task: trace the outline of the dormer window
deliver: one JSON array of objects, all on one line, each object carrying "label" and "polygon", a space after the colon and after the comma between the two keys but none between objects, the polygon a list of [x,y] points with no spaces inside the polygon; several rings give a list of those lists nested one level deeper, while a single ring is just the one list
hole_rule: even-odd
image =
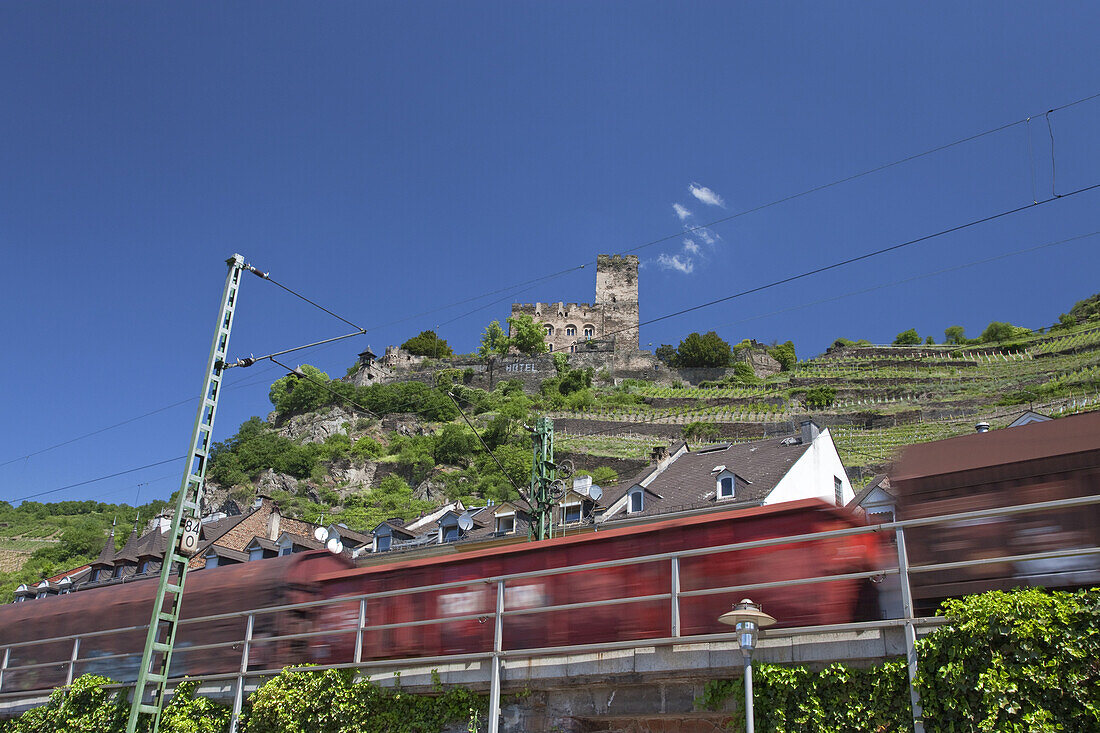
[{"label": "dormer window", "polygon": [[734,481],[734,477],[726,475],[728,476],[723,476],[718,480],[717,495],[719,499],[733,499],[735,494]]},{"label": "dormer window", "polygon": [[629,497],[628,512],[631,513],[635,513],[642,512],[644,508],[644,491],[640,489],[630,493]]},{"label": "dormer window", "polygon": [[206,557],[205,560],[204,568],[209,569],[214,568],[218,566],[218,559],[217,555],[211,554]]},{"label": "dormer window", "polygon": [[515,514],[510,514],[496,517],[496,533],[501,534],[509,534],[515,531]]},{"label": "dormer window", "polygon": [[145,560],[140,563],[138,570],[138,574],[144,574],[148,572],[150,568],[151,561]]},{"label": "dormer window", "polygon": [[563,523],[567,524],[580,522],[582,518],[582,507],[580,503],[563,506]]},{"label": "dormer window", "polygon": [[119,566],[115,567],[113,577],[116,578],[122,578],[125,566],[120,564]]},{"label": "dormer window", "polygon": [[389,551],[391,546],[392,536],[388,534],[384,535],[376,535],[375,540],[375,552],[382,552]]}]

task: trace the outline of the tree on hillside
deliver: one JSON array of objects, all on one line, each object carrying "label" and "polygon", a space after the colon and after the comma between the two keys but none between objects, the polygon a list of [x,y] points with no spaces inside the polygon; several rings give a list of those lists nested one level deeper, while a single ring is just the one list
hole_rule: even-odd
[{"label": "tree on hillside", "polygon": [[782,371],[788,371],[792,370],[797,362],[797,359],[793,342],[789,340],[770,349],[769,348],[768,353],[779,362]]},{"label": "tree on hillside", "polygon": [[917,345],[921,344],[921,338],[915,329],[911,328],[898,334],[892,345]]},{"label": "tree on hillside", "polygon": [[1051,327],[1051,331],[1066,330],[1074,328],[1077,324],[1077,320],[1073,315],[1066,313],[1062,313],[1059,318],[1059,322]]},{"label": "tree on hillside", "polygon": [[1100,317],[1100,293],[1099,293],[1077,302],[1071,309],[1069,314],[1079,321],[1089,320],[1095,318]]},{"label": "tree on hillside", "polygon": [[991,343],[1004,342],[1030,334],[1030,330],[1024,327],[1018,327],[1006,322],[998,322],[994,321],[989,324],[980,337],[980,341],[987,343]]},{"label": "tree on hillside", "polygon": [[424,356],[434,358],[446,358],[454,355],[452,350],[444,339],[439,338],[433,330],[426,330],[402,344],[401,348],[413,355]]},{"label": "tree on hillside", "polygon": [[661,344],[655,351],[655,355],[658,360],[669,366],[676,366],[675,362],[676,354],[676,348],[669,344]]},{"label": "tree on hillside", "polygon": [[964,327],[956,325],[948,327],[944,332],[945,338],[945,343],[949,344],[962,345],[967,343]]},{"label": "tree on hillside", "polygon": [[697,332],[693,332],[680,342],[676,356],[677,366],[686,367],[726,367],[731,363],[732,353],[731,346],[713,331],[712,331],[702,335]]},{"label": "tree on hillside", "polygon": [[512,343],[498,321],[494,319],[485,329],[482,335],[481,342],[477,354],[483,358],[489,358],[493,356],[502,356],[506,354]]},{"label": "tree on hillside", "polygon": [[544,325],[533,320],[532,316],[525,314],[507,318],[510,329],[511,337],[511,343],[522,355],[533,356],[544,353],[548,350],[545,341],[545,329]]},{"label": "tree on hillside", "polygon": [[313,410],[331,401],[331,394],[322,385],[327,385],[330,381],[329,375],[309,364],[303,364],[298,369],[306,378],[301,378],[295,374],[289,374],[272,383],[268,397],[278,413],[285,415],[299,414]]}]

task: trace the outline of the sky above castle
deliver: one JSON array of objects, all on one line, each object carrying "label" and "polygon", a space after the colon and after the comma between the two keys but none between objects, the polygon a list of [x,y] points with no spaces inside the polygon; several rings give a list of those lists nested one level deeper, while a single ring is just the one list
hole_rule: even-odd
[{"label": "sky above castle", "polygon": [[[937,337],[957,323],[975,336],[993,319],[1041,327],[1099,288],[1095,266],[1098,236],[1073,239],[1100,230],[1100,190],[1084,191],[878,256],[741,296],[739,292],[1100,183],[1100,98],[1043,113],[1100,92],[1096,3],[925,3],[904,7],[825,3],[290,3],[36,2],[0,6],[0,226],[6,408],[0,462],[0,499],[12,500],[184,453],[228,255],[236,251],[276,278],[369,330],[369,335],[295,357],[339,377],[368,343],[377,351],[433,327],[460,352],[472,351],[488,321],[506,318],[511,301],[592,301],[597,253],[635,253],[640,259],[641,345],[675,344],[690,331],[717,330],[726,340],[794,341],[799,357],[820,353],[838,336],[888,342],[908,327]],[[347,326],[256,278],[244,282],[231,353],[262,354],[347,332]],[[174,490],[182,468],[173,463],[44,496],[144,502]],[[216,433],[223,440],[249,415],[268,413],[267,388],[280,369],[259,365],[229,375]],[[875,168],[1007,125],[1004,129],[871,173]],[[49,451],[38,450],[155,411],[152,415]],[[660,317],[732,294],[739,297],[677,317]]]}]

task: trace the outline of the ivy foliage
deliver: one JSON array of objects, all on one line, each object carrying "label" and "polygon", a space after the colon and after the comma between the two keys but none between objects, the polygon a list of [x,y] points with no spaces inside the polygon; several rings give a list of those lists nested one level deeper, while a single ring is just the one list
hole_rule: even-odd
[{"label": "ivy foliage", "polygon": [[354,681],[354,672],[347,670],[328,670],[323,672],[285,671],[259,689],[251,698],[251,711],[243,730],[247,733],[426,733],[442,730],[447,724],[483,715],[487,709],[487,700],[465,688],[454,687],[444,690],[434,675],[438,694],[431,696],[406,693],[399,685],[387,689],[366,681]]},{"label": "ivy foliage", "polygon": [[[444,689],[434,672],[435,695],[408,694],[399,686],[384,688],[364,680],[355,681],[355,670],[329,670],[325,671],[284,671],[260,687],[247,701],[239,728],[245,733],[436,733],[451,724],[485,717],[488,699],[461,686]],[[1,733],[125,733],[130,705],[118,690],[107,687],[113,681],[101,676],[85,675],[68,687],[55,690],[45,705],[26,711],[19,718],[0,722]],[[169,733],[224,733],[229,730],[230,707],[193,694],[198,681],[182,681],[162,713],[160,730]],[[151,717],[141,715],[138,730],[148,731]]]},{"label": "ivy foliage", "polygon": [[[1007,733],[1045,733],[1100,730],[1100,589],[1073,593],[1027,589],[1008,592],[998,591],[945,602],[942,612],[951,622],[918,641],[918,684],[926,730],[942,733],[1002,732]],[[875,733],[912,729],[908,676],[904,660],[894,660],[870,669],[853,669],[837,663],[820,670],[767,664],[754,665],[755,724],[760,733]],[[730,700],[741,701],[744,694],[742,679],[710,681],[696,706],[718,711]],[[744,722],[740,708],[729,722],[729,730],[740,730]]]}]

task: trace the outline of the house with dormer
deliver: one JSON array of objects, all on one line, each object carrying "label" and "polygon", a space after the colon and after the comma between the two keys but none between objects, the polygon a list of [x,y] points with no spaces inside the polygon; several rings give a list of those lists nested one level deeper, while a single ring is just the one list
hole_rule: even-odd
[{"label": "house with dormer", "polygon": [[618,523],[696,514],[731,508],[748,508],[813,497],[842,508],[855,496],[830,433],[812,421],[803,421],[798,435],[743,443],[721,443],[690,450],[686,444],[680,444],[630,481],[607,493],[601,500],[604,508],[596,514],[598,523]]}]

